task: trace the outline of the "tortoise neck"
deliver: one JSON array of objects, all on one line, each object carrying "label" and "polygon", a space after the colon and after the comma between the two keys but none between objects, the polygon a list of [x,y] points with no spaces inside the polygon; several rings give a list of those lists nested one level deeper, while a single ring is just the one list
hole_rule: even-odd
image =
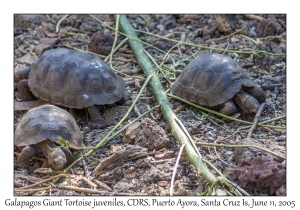
[{"label": "tortoise neck", "polygon": [[44,140],[44,141],[39,143],[39,146],[44,154],[44,155],[48,160],[49,156],[50,155],[55,152],[56,149],[59,148],[55,143],[55,142],[52,141],[47,139],[48,140]]}]

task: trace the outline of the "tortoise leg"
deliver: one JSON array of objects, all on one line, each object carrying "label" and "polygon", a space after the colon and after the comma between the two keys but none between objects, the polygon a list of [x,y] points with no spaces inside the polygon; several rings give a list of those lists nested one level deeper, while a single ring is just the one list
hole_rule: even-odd
[{"label": "tortoise leg", "polygon": [[69,108],[69,112],[74,118],[76,121],[76,116],[74,108]]},{"label": "tortoise leg", "polygon": [[225,103],[221,105],[220,104],[219,111],[219,112],[226,115],[230,115],[234,114],[237,110],[236,106],[235,105],[232,100],[230,100]]},{"label": "tortoise leg", "polygon": [[116,102],[117,105],[121,105],[125,103],[127,101],[131,99],[131,96],[129,92],[125,91],[123,94],[123,95],[122,99]]},{"label": "tortoise leg", "polygon": [[101,115],[100,114],[98,110],[95,106],[92,106],[87,108],[92,121],[91,126],[94,130],[94,128],[100,129],[98,128],[105,128],[107,125],[105,121]]},{"label": "tortoise leg", "polygon": [[19,81],[18,85],[18,89],[20,97],[22,100],[23,101],[30,101],[36,99],[36,98],[32,93],[30,90],[29,86],[28,85],[28,79],[24,79],[24,80]]},{"label": "tortoise leg", "polygon": [[255,115],[260,105],[259,103],[254,97],[247,93],[241,90],[241,91],[236,94],[233,99],[234,99],[235,103],[246,113],[247,117],[251,118],[252,119]]},{"label": "tortoise leg", "polygon": [[35,146],[30,145],[25,147],[24,147],[20,154],[19,155],[17,159],[17,164],[22,168],[28,168],[29,166],[30,159],[36,152],[37,151]]},{"label": "tortoise leg", "polygon": [[73,154],[72,153],[69,149],[65,147],[61,147],[61,149],[64,153],[66,157],[66,158],[67,161],[66,166],[68,166],[72,163],[73,163],[75,159]]},{"label": "tortoise leg", "polygon": [[261,103],[265,102],[266,98],[266,95],[263,89],[259,87],[250,87],[244,90],[258,100],[259,103]]}]

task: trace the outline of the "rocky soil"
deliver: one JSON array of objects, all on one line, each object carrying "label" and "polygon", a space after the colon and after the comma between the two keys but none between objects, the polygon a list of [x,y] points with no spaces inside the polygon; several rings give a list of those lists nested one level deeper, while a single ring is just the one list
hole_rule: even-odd
[{"label": "rocky soil", "polygon": [[[259,120],[261,122],[286,115],[286,56],[281,54],[286,53],[286,16],[279,14],[251,15],[199,15],[193,14],[169,15],[136,15],[132,14],[126,16],[145,45],[146,50],[162,68],[163,73],[156,71],[166,91],[176,79],[176,70],[182,70],[192,59],[205,52],[221,53],[236,60],[254,82],[263,88],[267,96],[266,103]],[[85,163],[80,162],[67,172],[69,179],[60,179],[54,184],[46,180],[56,175],[46,171],[47,163],[43,156],[34,157],[31,161],[30,169],[22,169],[15,163],[20,150],[15,147],[14,183],[15,195],[49,195],[53,196],[70,195],[111,195],[141,195],[162,196],[169,195],[172,175],[180,147],[179,143],[173,136],[170,128],[162,112],[156,109],[110,141],[91,156],[85,159]],[[111,52],[115,37],[115,32],[106,26],[115,27],[114,15],[95,15],[102,23],[98,22],[89,15],[70,15],[63,19],[64,15],[48,14],[50,15],[14,15],[14,56],[15,86],[14,95],[15,105],[22,103],[16,84],[22,79],[28,77],[30,66],[46,50],[56,48],[69,48],[94,54],[104,59]],[[198,149],[203,158],[234,182],[240,185],[251,195],[286,195],[286,163],[284,159],[257,148],[205,147],[198,145]],[[240,130],[245,124],[221,118],[210,113],[202,112],[197,109],[170,98],[169,100],[178,117],[196,143],[214,143],[232,145],[255,145],[282,156],[286,157],[286,117],[268,123],[271,127],[257,127],[252,134],[251,138],[247,138],[249,128]],[[96,146],[120,120],[124,116],[132,102],[132,100],[121,106],[100,107],[100,112],[109,125],[104,129],[91,129],[85,110],[75,110],[76,120],[82,131],[85,146]],[[125,44],[115,52],[111,62],[113,69],[126,81],[128,90],[134,100],[145,80],[145,76],[129,45]],[[174,183],[174,195],[197,195],[203,193],[210,185],[199,175],[187,157],[183,153],[178,166]],[[125,125],[158,104],[149,85],[139,99],[133,110],[121,126]],[[16,126],[28,108],[14,111],[14,122]],[[248,188],[241,183],[250,183],[251,186],[262,185],[276,186],[275,189]],[[240,110],[234,117],[251,122]],[[37,191],[31,191],[21,188],[41,181],[42,184],[29,188]],[[178,44],[170,40],[174,40],[195,44],[193,45]],[[116,44],[117,45],[123,41],[125,36],[119,35]],[[168,40],[153,36],[151,34],[162,36]],[[219,176],[216,171],[210,168],[213,174]],[[272,54],[260,54],[261,50]],[[61,19],[58,33],[56,28]],[[219,194],[214,191],[209,193],[213,195]],[[247,54],[238,52],[256,52]]]}]

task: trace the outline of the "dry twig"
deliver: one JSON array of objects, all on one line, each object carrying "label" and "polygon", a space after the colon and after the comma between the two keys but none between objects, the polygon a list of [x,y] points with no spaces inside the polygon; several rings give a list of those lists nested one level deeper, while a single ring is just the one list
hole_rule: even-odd
[{"label": "dry twig", "polygon": [[173,196],[173,187],[176,174],[180,158],[183,150],[186,145],[187,144],[182,144],[182,146],[180,148],[176,162],[176,164],[175,164],[173,173],[171,181],[170,190],[170,196]]},{"label": "dry twig", "polygon": [[262,112],[265,105],[265,103],[262,103],[259,108],[254,119],[252,127],[249,129],[248,133],[247,138],[250,138],[258,123],[259,117],[260,117]]}]

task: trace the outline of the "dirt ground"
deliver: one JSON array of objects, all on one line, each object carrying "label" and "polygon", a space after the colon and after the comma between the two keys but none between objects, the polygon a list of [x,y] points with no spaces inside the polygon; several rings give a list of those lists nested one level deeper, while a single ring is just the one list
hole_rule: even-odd
[{"label": "dirt ground", "polygon": [[[251,79],[265,91],[267,97],[259,122],[278,119],[267,123],[270,127],[257,126],[250,138],[247,138],[249,128],[241,129],[247,124],[222,118],[213,114],[201,111],[171,98],[169,100],[178,117],[196,143],[211,143],[231,145],[255,145],[269,151],[251,147],[244,148],[203,146],[197,145],[198,149],[204,160],[208,161],[230,180],[246,190],[251,195],[286,195],[286,162],[284,158],[286,154],[286,62],[286,16],[282,14],[248,15],[212,15],[208,14],[170,15],[135,15],[126,15],[134,29],[138,30],[137,35],[144,42],[146,51],[161,65],[163,74],[157,71],[163,87],[168,90],[176,79],[176,70],[182,70],[192,59],[205,52],[211,52],[223,54],[237,61]],[[180,147],[179,143],[172,134],[168,123],[160,110],[156,109],[111,140],[92,155],[85,159],[85,163],[80,162],[66,173],[69,179],[61,178],[53,183],[56,174],[49,172],[46,159],[41,155],[32,158],[28,169],[22,169],[15,162],[21,150],[15,146],[14,185],[15,195],[49,195],[53,196],[86,195],[138,195],[161,196],[170,195],[171,180]],[[114,15],[95,15],[102,23],[98,22],[89,15],[70,15],[63,20],[64,15],[48,15],[14,15],[14,61],[15,73],[22,70],[26,79],[31,64],[47,50],[55,48],[68,48],[96,54],[103,59],[111,52],[116,32],[106,26],[116,27]],[[125,80],[132,99],[121,106],[98,107],[100,112],[108,124],[106,129],[92,129],[85,110],[75,110],[76,120],[82,132],[85,146],[96,146],[123,117],[136,97],[145,80],[145,75],[128,43],[126,43],[114,53],[111,63],[115,72]],[[175,178],[173,195],[198,195],[208,191],[210,185],[196,170],[185,154],[181,155]],[[146,87],[134,108],[120,127],[125,125],[158,104],[150,86]],[[22,76],[14,76],[14,92],[15,106],[22,104],[17,87]],[[15,128],[29,108],[14,111]],[[241,120],[251,122],[240,109],[234,117]],[[230,189],[221,186],[222,192],[233,194]],[[210,190],[209,195],[220,195],[219,190]],[[119,34],[116,46],[124,40],[124,36]],[[221,176],[209,166],[211,172],[217,177]],[[170,39],[166,40],[150,34],[154,34]],[[39,182],[38,185],[27,188],[22,188]],[[170,40],[183,41],[180,45]],[[260,54],[261,50],[272,54]],[[195,44],[194,46],[184,44],[185,42]],[[244,54],[240,51],[254,53]],[[205,49],[199,45],[209,48]],[[167,51],[169,56],[165,57]],[[265,188],[260,186],[270,186]]]}]

